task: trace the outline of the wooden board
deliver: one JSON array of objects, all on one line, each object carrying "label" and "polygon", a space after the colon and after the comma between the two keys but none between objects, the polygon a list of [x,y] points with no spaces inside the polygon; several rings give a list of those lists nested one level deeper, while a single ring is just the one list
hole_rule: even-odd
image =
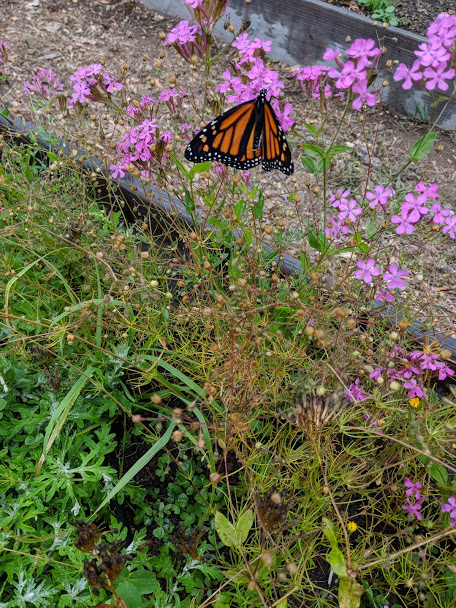
[{"label": "wooden board", "polygon": [[[326,47],[345,49],[349,46],[348,37],[353,41],[357,38],[372,38],[387,48],[386,59],[397,60],[411,66],[416,57],[413,52],[426,39],[396,27],[383,29],[381,25],[374,27],[372,20],[343,8],[333,6],[319,0],[252,0],[250,5],[245,4],[245,0],[229,0],[227,14],[235,27],[239,27],[247,19],[251,20],[250,31],[253,37],[272,40],[273,44],[269,57],[291,65],[308,65],[318,63],[325,63],[321,59]],[[394,81],[392,70],[385,70],[380,71],[379,82],[387,79],[391,85],[384,89],[384,103],[398,112],[414,117],[430,116],[430,97],[428,93],[415,87],[408,91],[403,90],[401,84]],[[181,18],[190,19],[189,13],[182,0],[141,0],[147,7]],[[456,130],[456,99],[453,99],[440,117],[437,124],[441,129]],[[216,34],[227,43],[230,39],[228,32],[224,30],[223,23],[216,27]]]}]

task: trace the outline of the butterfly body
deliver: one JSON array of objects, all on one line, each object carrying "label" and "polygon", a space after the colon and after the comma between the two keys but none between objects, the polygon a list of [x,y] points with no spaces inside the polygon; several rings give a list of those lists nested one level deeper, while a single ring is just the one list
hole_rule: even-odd
[{"label": "butterfly body", "polygon": [[185,159],[197,163],[208,161],[215,161],[242,170],[247,170],[261,163],[263,170],[270,171],[277,169],[290,176],[293,172],[294,168],[289,147],[273,109],[266,97],[266,90],[261,90],[259,96],[255,99],[241,104],[229,110],[210,122],[198,133],[185,150]]}]

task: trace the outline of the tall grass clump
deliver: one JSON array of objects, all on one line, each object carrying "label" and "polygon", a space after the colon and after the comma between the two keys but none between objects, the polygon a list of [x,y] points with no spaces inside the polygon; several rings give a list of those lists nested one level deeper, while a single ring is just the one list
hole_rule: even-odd
[{"label": "tall grass clump", "polygon": [[[433,269],[427,262],[437,247],[452,246],[456,235],[456,216],[439,193],[439,184],[425,179],[426,159],[438,142],[437,119],[454,93],[456,18],[443,12],[431,26],[412,66],[392,65],[379,40],[353,40],[345,51],[327,48],[320,64],[279,73],[266,59],[272,44],[226,22],[234,41],[224,49],[214,44],[213,26],[225,15],[226,1],[187,0],[190,17],[161,35],[162,50],[143,86],[130,82],[128,64],[115,76],[103,62],[79,67],[66,85],[56,73],[37,74],[24,88],[43,130],[60,135],[69,145],[69,155],[54,146],[18,145],[3,137],[0,183],[2,233],[1,396],[3,449],[0,464],[2,586],[6,605],[108,606],[293,607],[297,606],[448,607],[456,601],[455,529],[456,525],[454,359],[445,339],[452,332],[432,295],[422,290],[416,277]],[[298,162],[294,176],[233,169],[214,161],[188,165],[183,151],[200,128],[231,106],[255,99],[264,89]],[[434,121],[394,167],[383,158],[378,126],[386,81],[377,83],[376,72],[383,63],[405,88],[422,87],[432,96]],[[362,171],[344,132],[355,120],[361,127],[366,165]],[[440,330],[419,343],[409,330],[417,324]],[[300,117],[287,98],[306,99]],[[122,198],[121,179],[138,197]],[[83,171],[84,161],[97,156],[92,172]]]}]

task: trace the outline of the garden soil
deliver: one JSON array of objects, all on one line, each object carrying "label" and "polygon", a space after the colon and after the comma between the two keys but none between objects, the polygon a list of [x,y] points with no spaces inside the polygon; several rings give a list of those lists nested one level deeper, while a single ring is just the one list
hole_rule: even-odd
[{"label": "garden soil", "polygon": [[[163,49],[159,34],[172,28],[178,20],[151,10],[132,0],[4,0],[0,17],[0,39],[9,44],[8,82],[0,84],[0,102],[34,123],[43,124],[45,117],[41,110],[32,110],[29,101],[23,94],[23,84],[41,69],[52,69],[68,86],[70,73],[83,66],[104,60],[108,69],[114,74],[120,74],[123,65],[128,64],[128,75],[137,90],[137,98],[144,94],[157,95],[157,90],[169,88],[167,73],[157,71],[155,63]],[[342,162],[333,172],[331,184],[332,189],[345,185],[352,176],[356,187],[370,171],[370,184],[381,183],[382,169],[400,167],[404,162],[404,155],[426,131],[426,126],[409,120],[384,108],[376,107],[368,112],[363,124],[357,112],[348,113],[348,121],[337,141],[354,147],[351,158]],[[406,239],[386,238],[383,243],[391,261],[401,261],[404,251],[413,255],[413,265],[408,264],[412,277],[409,284],[421,302],[416,311],[418,320],[420,316],[419,306],[430,305],[436,311],[435,325],[456,337],[456,240],[426,240],[421,236],[415,241],[413,235]],[[456,212],[456,134],[441,132],[430,156],[408,170],[404,180],[411,188],[420,180],[439,183],[442,204]],[[302,217],[312,219],[310,189],[304,184],[312,178],[299,170],[284,183],[282,174],[275,172],[266,174],[257,169],[255,176],[263,185],[266,196],[266,222],[275,225],[279,218],[287,218],[287,228],[294,229],[296,221],[291,217],[284,185],[296,177],[296,184],[303,200],[295,211]],[[302,94],[295,80],[286,78],[285,98],[294,105],[293,115],[298,127],[305,121],[319,123],[315,107]],[[414,19],[410,8],[415,5],[417,21],[422,21],[419,34],[441,9],[454,10],[454,2],[399,0],[398,7],[407,6],[412,30]],[[172,50],[167,53],[168,72],[178,76],[178,83],[190,84],[197,95],[201,90],[201,83],[193,73],[189,77],[189,67]],[[375,154],[377,167],[370,166],[362,152],[366,138],[377,143]],[[214,72],[216,76],[229,67],[229,61],[235,59],[234,50],[228,49]],[[341,115],[336,107],[325,127],[327,135],[336,130]],[[292,67],[273,64],[285,76],[291,74]],[[299,154],[298,142],[291,138],[296,164]],[[299,255],[300,244],[295,242],[289,253]],[[187,122],[193,120],[188,106]],[[422,18],[422,7],[426,7],[426,18]],[[342,258],[335,263],[342,265],[347,262]]]}]

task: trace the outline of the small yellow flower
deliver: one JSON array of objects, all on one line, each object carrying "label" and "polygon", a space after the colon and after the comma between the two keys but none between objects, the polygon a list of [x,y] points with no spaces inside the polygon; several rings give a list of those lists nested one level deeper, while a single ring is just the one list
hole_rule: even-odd
[{"label": "small yellow flower", "polygon": [[409,400],[409,403],[411,407],[416,408],[418,407],[420,403],[420,399],[416,397]]},{"label": "small yellow flower", "polygon": [[357,530],[358,527],[356,523],[352,521],[351,521],[347,523],[347,528],[349,532],[353,532]]}]

